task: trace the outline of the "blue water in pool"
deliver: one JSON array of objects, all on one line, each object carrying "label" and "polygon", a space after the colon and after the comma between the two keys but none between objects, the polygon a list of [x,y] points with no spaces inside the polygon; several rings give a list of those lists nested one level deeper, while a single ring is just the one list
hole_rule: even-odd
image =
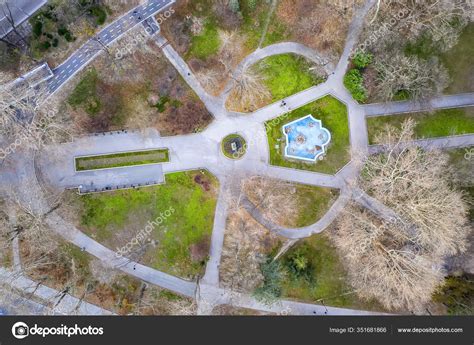
[{"label": "blue water in pool", "polygon": [[329,142],[330,142],[331,136],[328,130],[322,126],[321,121],[313,118],[311,114],[289,123],[281,127],[286,138],[285,156],[292,158],[310,161],[315,161],[320,155],[324,153]]}]

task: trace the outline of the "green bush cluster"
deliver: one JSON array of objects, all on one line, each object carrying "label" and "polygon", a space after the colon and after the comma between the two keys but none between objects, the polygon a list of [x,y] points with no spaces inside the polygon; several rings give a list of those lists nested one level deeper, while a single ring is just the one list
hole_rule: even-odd
[{"label": "green bush cluster", "polygon": [[66,27],[66,23],[62,23],[54,12],[55,7],[51,4],[31,19],[32,30],[34,47],[41,52],[45,52],[52,47],[58,47],[61,36],[68,42],[72,42],[76,39]]},{"label": "green bush cluster", "polygon": [[250,10],[255,10],[257,6],[257,0],[247,0],[247,5]]},{"label": "green bush cluster", "polygon": [[450,315],[472,315],[474,312],[474,276],[470,275],[464,275],[459,277],[451,276],[446,277],[444,286],[433,295],[433,300],[446,306]]},{"label": "green bush cluster", "polygon": [[363,78],[361,72],[357,69],[351,69],[344,77],[344,84],[351,94],[354,99],[359,102],[365,102],[367,98],[367,91],[363,84]]},{"label": "green bush cluster", "polygon": [[267,304],[271,304],[282,295],[282,290],[281,283],[284,277],[284,273],[283,269],[281,265],[278,261],[273,261],[272,258],[268,257],[265,262],[262,263],[260,267],[262,274],[264,278],[264,282],[262,286],[257,288],[254,293],[255,297],[259,300]]},{"label": "green bush cluster", "polygon": [[302,245],[295,250],[289,253],[289,255],[285,257],[284,265],[290,275],[290,279],[295,280],[301,279],[309,283],[314,282],[314,267],[312,267],[312,262],[307,258],[312,256],[307,251],[311,249],[306,245]]},{"label": "green bush cluster", "polygon": [[362,71],[372,63],[373,59],[373,55],[362,51],[357,51],[353,56],[351,61],[355,68],[349,70],[344,77],[344,83],[345,87],[349,90],[355,100],[362,103],[367,100],[367,91],[364,85],[364,79],[362,73]]},{"label": "green bush cluster", "polygon": [[232,12],[236,13],[240,12],[240,7],[239,0],[229,0],[228,6]]},{"label": "green bush cluster", "polygon": [[373,55],[369,53],[361,52],[363,51],[359,51],[354,54],[354,55],[352,59],[352,62],[356,68],[360,70],[366,68],[373,60]]},{"label": "green bush cluster", "polygon": [[[85,13],[91,20],[96,27],[105,23],[107,16],[107,12],[105,7],[96,1],[88,0],[82,0],[74,5],[49,4],[37,14],[30,19],[32,30],[32,34],[31,47],[38,58],[52,47],[58,47],[62,39],[67,42],[72,42],[77,39],[68,28],[70,24],[68,17],[73,18],[80,16],[81,13]],[[62,11],[67,11],[63,17],[57,16],[57,8],[61,6],[70,6]]]},{"label": "green bush cluster", "polygon": [[153,107],[157,109],[159,113],[162,113],[166,111],[167,107],[168,104],[175,108],[179,108],[182,104],[179,100],[173,99],[166,95],[162,96],[161,95],[157,103],[152,106]]},{"label": "green bush cluster", "polygon": [[77,85],[68,98],[67,101],[74,108],[82,106],[87,113],[92,116],[96,115],[101,111],[102,107],[97,91],[99,79],[98,72],[94,69],[92,69],[87,72],[83,78]]}]

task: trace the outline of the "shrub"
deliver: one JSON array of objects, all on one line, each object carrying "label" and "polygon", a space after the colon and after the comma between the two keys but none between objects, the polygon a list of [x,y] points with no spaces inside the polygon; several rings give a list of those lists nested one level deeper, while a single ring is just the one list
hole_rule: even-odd
[{"label": "shrub", "polygon": [[361,52],[363,51],[359,51],[353,56],[352,61],[353,63],[357,69],[362,69],[367,67],[373,60],[373,55],[369,53]]},{"label": "shrub", "polygon": [[313,282],[313,268],[310,261],[306,255],[308,250],[310,250],[307,245],[304,245],[291,252],[285,261],[285,265],[289,272],[292,279],[297,279],[301,278],[309,282]]},{"label": "shrub", "polygon": [[32,26],[32,30],[35,37],[37,38],[41,36],[43,27],[43,23],[37,18],[36,18]]},{"label": "shrub", "polygon": [[64,36],[64,38],[65,38],[67,42],[71,42],[75,40],[75,36],[74,38],[69,31],[67,31]]},{"label": "shrub", "polygon": [[247,3],[250,10],[255,10],[257,5],[257,1],[255,0],[248,0],[248,2]]},{"label": "shrub", "polygon": [[58,35],[63,36],[68,32],[67,28],[64,27],[64,26],[60,26],[62,27],[59,27],[57,31],[58,33]]},{"label": "shrub", "polygon": [[357,69],[351,69],[344,77],[344,84],[351,94],[353,98],[359,102],[364,102],[367,98],[367,92],[363,84],[363,78],[361,72]]},{"label": "shrub", "polygon": [[264,279],[264,283],[262,287],[257,288],[254,292],[255,297],[259,300],[267,304],[273,303],[276,299],[280,297],[282,292],[281,283],[284,277],[284,273],[282,267],[278,261],[274,261],[269,257],[265,262],[261,264],[260,268]]},{"label": "shrub", "polygon": [[51,46],[51,44],[47,41],[43,42],[39,44],[39,49],[42,51],[47,51]]},{"label": "shrub", "polygon": [[240,7],[239,0],[229,0],[229,7],[232,12],[237,13],[240,11]]},{"label": "shrub", "polygon": [[103,7],[99,6],[94,6],[89,10],[89,14],[96,18],[95,19],[96,25],[100,25],[104,24],[107,17],[107,14]]},{"label": "shrub", "polygon": [[453,315],[472,315],[474,312],[474,287],[473,276],[466,275],[459,277],[449,276],[445,278],[445,283],[433,296],[433,301],[444,304],[448,309],[448,314]]}]

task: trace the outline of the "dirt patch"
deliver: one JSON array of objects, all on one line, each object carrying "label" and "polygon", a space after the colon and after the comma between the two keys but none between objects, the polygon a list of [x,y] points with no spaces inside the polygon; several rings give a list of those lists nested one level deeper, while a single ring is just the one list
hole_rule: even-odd
[{"label": "dirt patch", "polygon": [[255,221],[244,209],[238,209],[231,213],[228,218],[226,227],[224,243],[220,268],[220,276],[223,287],[242,292],[251,292],[263,282],[263,277],[260,269],[260,265],[263,261],[265,256],[274,250],[280,243],[280,239],[275,235]]},{"label": "dirt patch", "polygon": [[206,191],[210,191],[211,189],[211,184],[210,182],[205,175],[197,174],[194,178],[194,182],[195,182],[203,187],[202,188]]},{"label": "dirt patch", "polygon": [[189,249],[190,251],[190,256],[192,261],[195,262],[203,262],[208,257],[210,244],[210,239],[207,235],[199,242],[195,244],[192,244]]},{"label": "dirt patch", "polygon": [[279,3],[276,13],[277,18],[274,23],[282,22],[286,28],[285,33],[288,40],[299,42],[327,55],[333,60],[337,61],[337,59],[342,52],[347,34],[348,26],[354,13],[354,8],[364,2],[360,0],[350,1],[305,0],[304,0],[282,0]]},{"label": "dirt patch", "polygon": [[248,37],[244,29],[244,19],[240,11],[232,11],[228,1],[219,1],[215,2],[202,0],[200,1],[180,1],[175,8],[175,13],[172,19],[165,21],[162,25],[162,33],[177,51],[187,62],[206,91],[216,96],[220,94],[230,79],[230,74],[244,57],[250,53],[252,49],[247,44]]},{"label": "dirt patch", "polygon": [[[84,92],[91,94],[81,104],[73,106],[67,104],[67,111],[72,115],[76,127],[86,133],[125,129],[142,129],[153,127],[160,131],[162,135],[177,135],[197,132],[203,129],[212,121],[212,117],[203,104],[162,54],[154,42],[148,42],[120,60],[113,59],[114,51],[109,55],[105,54],[96,60],[90,70],[81,74],[81,80],[76,82],[76,87],[69,95],[76,93],[78,88],[91,70],[97,74],[95,84],[91,83]],[[127,36],[124,40],[113,49],[119,49],[131,37]]]}]

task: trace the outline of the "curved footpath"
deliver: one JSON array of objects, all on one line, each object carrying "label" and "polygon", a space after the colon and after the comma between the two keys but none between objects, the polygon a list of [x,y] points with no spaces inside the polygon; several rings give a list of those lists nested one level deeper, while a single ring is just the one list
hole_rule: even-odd
[{"label": "curved footpath", "polygon": [[[287,301],[281,301],[271,306],[264,305],[249,296],[219,288],[219,267],[224,239],[224,232],[230,199],[226,195],[235,176],[244,177],[258,175],[315,185],[340,189],[340,195],[325,215],[316,223],[305,228],[293,229],[282,228],[265,220],[254,206],[245,201],[244,205],[257,220],[282,236],[292,239],[303,238],[322,231],[334,220],[351,198],[360,198],[359,202],[365,202],[353,187],[360,169],[352,161],[334,176],[305,171],[271,166],[264,122],[288,112],[276,102],[256,111],[250,115],[228,112],[223,103],[227,90],[219,97],[213,97],[206,92],[179,54],[159,35],[155,33],[155,41],[163,50],[164,54],[215,117],[215,121],[202,133],[171,137],[161,137],[155,129],[142,132],[124,132],[79,138],[70,143],[47,147],[35,161],[29,152],[19,152],[11,157],[0,173],[2,180],[6,182],[1,191],[11,196],[39,214],[46,215],[45,220],[60,236],[98,258],[106,265],[119,269],[137,278],[197,300],[199,313],[210,313],[215,306],[224,304],[278,313],[320,315],[379,314],[368,312]],[[41,171],[41,180],[60,190],[100,182],[105,184],[114,181],[125,186],[129,182],[150,184],[166,173],[192,169],[207,169],[219,179],[220,187],[211,242],[210,253],[205,275],[199,284],[181,279],[129,260],[116,257],[114,252],[84,234],[50,209],[36,178],[36,172]],[[412,102],[396,102],[372,105],[358,105],[343,86],[342,80],[361,30],[365,17],[376,0],[367,0],[354,16],[350,25],[344,50],[335,70],[324,83],[286,98],[289,109],[295,109],[329,94],[345,103],[348,111],[351,151],[352,157],[380,151],[383,147],[368,147],[366,117],[381,113],[474,105],[472,94],[445,96],[423,105]],[[74,168],[74,157],[79,155],[109,153],[158,147],[167,147],[170,151],[170,162],[145,168],[135,167],[83,173],[77,173]],[[319,54],[297,43],[285,42],[260,49],[248,56],[239,66],[235,72],[268,56],[285,53],[294,53],[302,55],[317,63],[324,63]],[[246,154],[241,160],[233,161],[225,158],[220,149],[220,143],[223,137],[234,132],[241,134],[250,143]],[[459,147],[473,144],[474,135],[418,141],[420,145],[427,147]],[[95,56],[71,65],[70,71],[56,68],[51,93],[55,91]],[[375,210],[387,210],[379,204],[370,203]],[[153,1],[155,7],[166,6],[164,1]],[[325,68],[332,69],[331,64],[325,64]],[[119,22],[112,25],[120,26]]]}]

